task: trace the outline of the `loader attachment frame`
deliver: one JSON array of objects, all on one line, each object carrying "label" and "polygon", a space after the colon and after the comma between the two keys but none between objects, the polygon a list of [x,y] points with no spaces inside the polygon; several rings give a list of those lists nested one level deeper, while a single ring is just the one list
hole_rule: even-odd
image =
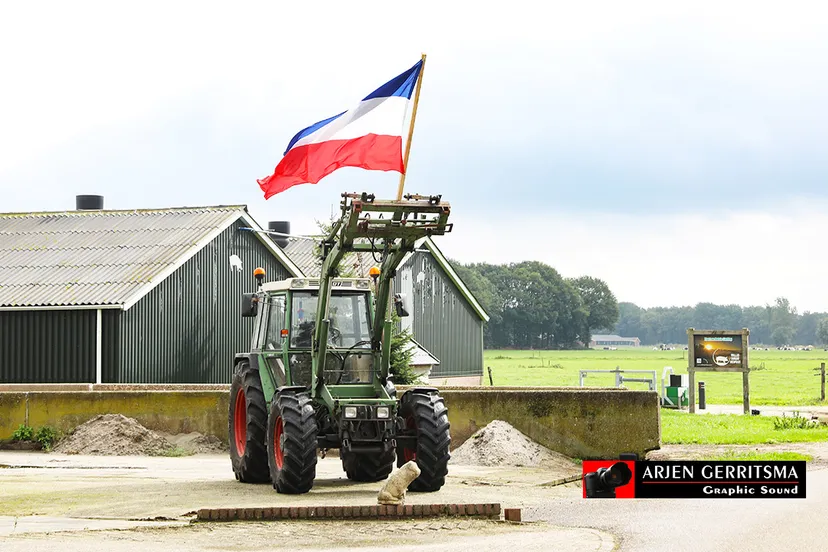
[{"label": "loader attachment frame", "polygon": [[413,251],[418,240],[428,236],[442,235],[452,230],[452,224],[447,222],[451,209],[449,203],[442,201],[440,196],[405,195],[402,200],[376,200],[373,194],[342,193],[341,215],[321,244],[322,267],[320,276],[316,323],[312,348],[312,372],[311,395],[325,397],[323,372],[327,353],[330,297],[338,266],[345,255],[351,252],[368,252],[381,257],[380,273],[375,278],[375,300],[373,322],[371,333],[371,348],[379,357],[379,389],[383,386],[388,376],[390,364],[390,341],[392,324],[388,314],[393,279],[397,268],[408,253]]}]

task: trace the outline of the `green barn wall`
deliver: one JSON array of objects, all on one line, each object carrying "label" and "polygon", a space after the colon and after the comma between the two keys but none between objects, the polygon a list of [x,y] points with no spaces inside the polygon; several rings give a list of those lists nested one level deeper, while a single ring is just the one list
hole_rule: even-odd
[{"label": "green barn wall", "polygon": [[96,373],[96,310],[50,310],[0,311],[0,383],[95,383]]},{"label": "green barn wall", "polygon": [[416,251],[398,270],[395,280],[394,292],[402,291],[411,295],[412,309],[410,321],[414,338],[441,361],[431,373],[431,377],[474,376],[483,374],[483,344],[482,340],[483,322],[470,306],[465,298],[428,251]]},{"label": "green barn wall", "polygon": [[[128,310],[122,313],[118,330],[120,342],[119,357],[110,381],[114,383],[230,383],[234,354],[248,350],[253,320],[240,317],[241,294],[255,291],[254,267],[261,266],[267,271],[266,281],[288,278],[290,274],[252,232],[238,230],[245,224],[239,219]],[[242,271],[238,270],[230,261],[232,254],[241,259]]]}]

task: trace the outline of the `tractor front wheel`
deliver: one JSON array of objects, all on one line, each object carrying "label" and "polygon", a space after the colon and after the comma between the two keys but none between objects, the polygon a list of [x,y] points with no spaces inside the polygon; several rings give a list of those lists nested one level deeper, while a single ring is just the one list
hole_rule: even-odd
[{"label": "tractor front wheel", "polygon": [[350,480],[362,482],[375,482],[383,480],[387,478],[393,469],[395,454],[394,449],[391,449],[385,453],[379,454],[358,454],[352,452],[342,453],[342,464],[347,476]]},{"label": "tractor front wheel", "polygon": [[403,434],[416,437],[416,445],[412,447],[397,447],[397,463],[399,468],[410,460],[415,460],[422,473],[407,488],[415,492],[433,492],[439,490],[444,484],[448,469],[447,465],[450,458],[450,426],[444,399],[436,393],[424,393],[406,392],[401,399],[399,412],[404,424]]},{"label": "tractor front wheel", "polygon": [[289,494],[305,494],[312,488],[316,474],[317,456],[317,428],[312,405],[307,393],[298,393],[291,391],[278,392],[272,401],[268,421],[268,432],[267,447],[270,478],[274,488],[280,493]]},{"label": "tractor front wheel", "polygon": [[258,371],[251,370],[247,361],[239,364],[234,372],[230,392],[229,423],[229,437],[231,464],[237,480],[247,483],[257,483],[268,482],[269,476],[265,434],[267,425],[267,407]]}]

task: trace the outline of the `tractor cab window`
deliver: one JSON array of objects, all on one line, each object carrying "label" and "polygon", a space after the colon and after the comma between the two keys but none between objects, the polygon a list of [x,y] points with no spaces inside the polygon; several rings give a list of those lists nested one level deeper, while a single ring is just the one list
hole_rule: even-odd
[{"label": "tractor cab window", "polygon": [[[368,347],[370,342],[370,333],[367,294],[363,293],[340,293],[331,296],[329,304],[329,316],[331,321],[328,337],[328,346],[338,348]],[[317,307],[318,294],[314,292],[295,292],[292,297],[291,336],[291,348],[310,348],[313,337]]]},{"label": "tractor cab window", "polygon": [[263,350],[268,351],[281,350],[282,346],[282,330],[286,328],[285,324],[286,304],[284,295],[271,296],[267,307],[269,311],[268,328],[265,342],[263,346]]}]

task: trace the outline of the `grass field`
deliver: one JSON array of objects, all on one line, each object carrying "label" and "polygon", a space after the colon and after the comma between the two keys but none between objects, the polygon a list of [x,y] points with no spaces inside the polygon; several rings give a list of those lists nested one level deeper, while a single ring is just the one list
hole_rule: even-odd
[{"label": "grass field", "polygon": [[[610,370],[619,367],[623,370],[655,370],[659,387],[664,366],[672,366],[674,373],[686,373],[687,350],[655,351],[648,347],[612,350],[548,351],[488,350],[484,352],[484,366],[491,367],[495,386],[577,386],[579,370],[586,369]],[[820,378],[814,376],[819,372],[812,370],[822,362],[828,363],[828,351],[819,349],[810,351],[750,351],[750,397],[752,405],[802,406],[820,404]],[[697,381],[705,381],[707,404],[742,404],[742,376],[738,373],[697,373]],[[588,374],[584,384],[593,387],[614,386],[614,376],[610,374]],[[646,389],[646,384],[630,383],[629,388]],[[484,380],[488,385],[488,375],[484,368]],[[630,375],[637,378],[643,375]]]},{"label": "grass field", "polygon": [[720,460],[729,461],[803,461],[810,462],[814,460],[812,455],[793,452],[738,452],[728,451],[727,453],[721,454],[714,454],[703,457],[702,459],[716,461]]},{"label": "grass field", "polygon": [[663,444],[703,444],[707,445],[732,444],[765,444],[828,441],[828,425],[809,429],[774,429],[774,417],[768,416],[720,415],[715,414],[691,415],[686,412],[679,412],[661,408],[662,440]]}]

